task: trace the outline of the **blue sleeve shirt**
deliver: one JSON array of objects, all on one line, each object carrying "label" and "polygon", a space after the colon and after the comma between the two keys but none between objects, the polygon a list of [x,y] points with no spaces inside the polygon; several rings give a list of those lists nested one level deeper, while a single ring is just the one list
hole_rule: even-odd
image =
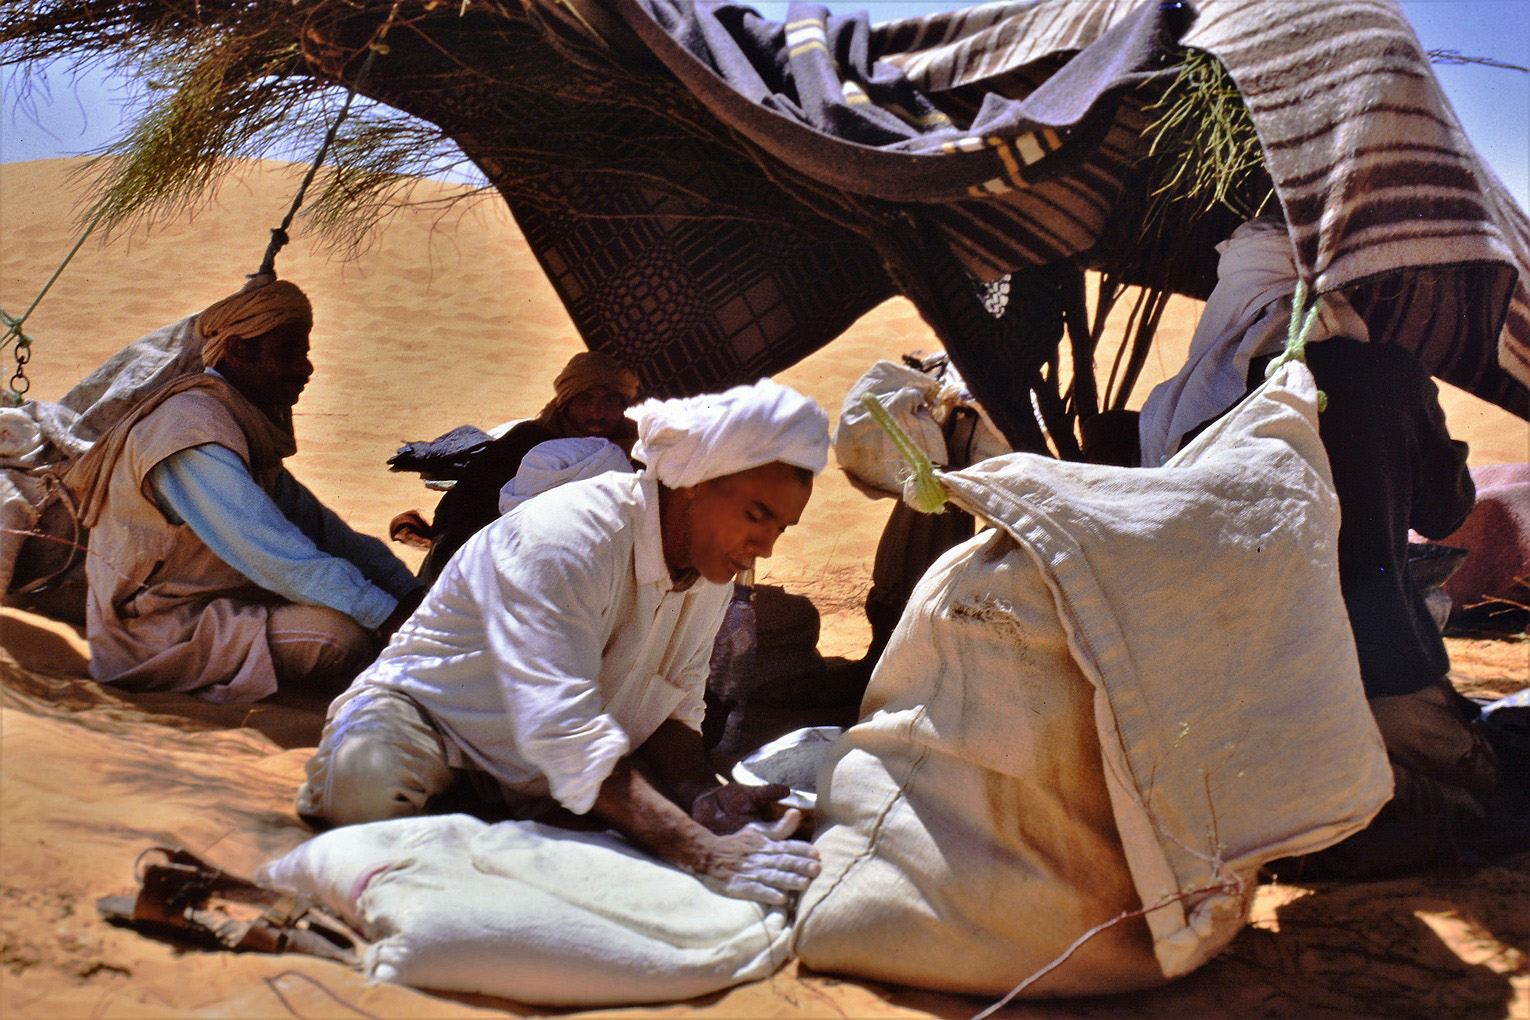
[{"label": "blue sleeve shirt", "polygon": [[271,496],[255,482],[237,453],[217,444],[202,444],[177,452],[153,467],[147,481],[160,507],[173,522],[186,524],[216,555],[258,585],[294,603],[325,606],[343,612],[371,630],[381,625],[398,605],[398,599],[419,587],[419,582],[381,540],[356,533],[284,469]]}]

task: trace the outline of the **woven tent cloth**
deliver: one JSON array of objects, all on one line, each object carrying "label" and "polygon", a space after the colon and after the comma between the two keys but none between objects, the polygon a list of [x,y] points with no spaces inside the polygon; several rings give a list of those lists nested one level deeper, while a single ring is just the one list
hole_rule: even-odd
[{"label": "woven tent cloth", "polygon": [[[864,15],[836,16],[816,5],[793,5],[785,22],[768,21],[746,7],[667,0],[528,0],[531,24],[567,59],[565,74],[512,112],[535,131],[561,114],[553,93],[609,114],[611,133],[553,161],[588,172],[604,159],[620,172],[571,174],[563,183],[510,181],[514,159],[472,152],[500,187],[587,343],[623,358],[658,392],[695,392],[779,370],[832,339],[863,311],[901,290],[928,320],[986,406],[1010,402],[1048,355],[1046,331],[1020,320],[1059,315],[1026,272],[1068,260],[1203,298],[1216,278],[1214,248],[1238,220],[1220,211],[1186,219],[1174,250],[1139,246],[1129,202],[1142,199],[1143,131],[1186,46],[1209,51],[1223,63],[1249,107],[1302,273],[1319,293],[1343,289],[1379,338],[1410,348],[1433,374],[1526,418],[1530,416],[1530,222],[1465,139],[1410,25],[1392,0],[1315,0],[1278,5],[1220,0],[1192,4],[1047,0],[998,4],[872,26]],[[693,130],[678,138],[673,123],[626,100],[643,83],[680,89]],[[1029,407],[995,420],[1012,439]],[[631,140],[647,135],[666,139],[641,152]]]}]

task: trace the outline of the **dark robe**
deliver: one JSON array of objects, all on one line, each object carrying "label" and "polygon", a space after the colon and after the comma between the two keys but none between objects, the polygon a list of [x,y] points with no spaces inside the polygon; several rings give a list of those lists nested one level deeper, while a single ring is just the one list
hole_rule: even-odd
[{"label": "dark robe", "polygon": [[433,584],[453,554],[474,534],[499,516],[498,501],[500,489],[514,477],[526,453],[539,444],[559,437],[558,433],[535,418],[517,424],[475,456],[462,472],[459,480],[443,496],[435,509],[431,547],[420,567],[419,577],[428,584]]},{"label": "dark robe", "polygon": [[1414,357],[1396,346],[1335,338],[1308,346],[1305,358],[1328,402],[1319,419],[1320,434],[1329,457],[1341,511],[1338,551],[1340,583],[1354,634],[1367,698],[1410,694],[1438,681],[1448,672],[1449,662],[1443,639],[1426,606],[1424,595],[1408,576],[1406,564],[1410,528],[1428,538],[1441,539],[1460,526],[1474,505],[1475,489],[1467,467],[1467,444],[1450,439],[1436,386]]}]

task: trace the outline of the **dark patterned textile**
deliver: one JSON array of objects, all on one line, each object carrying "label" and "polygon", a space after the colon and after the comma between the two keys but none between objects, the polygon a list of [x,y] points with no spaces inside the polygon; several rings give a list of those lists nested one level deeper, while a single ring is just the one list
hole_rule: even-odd
[{"label": "dark patterned textile", "polygon": [[[1430,372],[1523,416],[1530,416],[1530,224],[1466,141],[1405,18],[1392,0],[1141,2],[1014,2],[872,26],[863,15],[834,16],[818,5],[793,5],[785,23],[767,21],[748,8],[677,0],[526,0],[533,24],[566,61],[552,86],[527,82],[525,103],[505,112],[534,135],[563,118],[607,115],[601,130],[559,135],[551,165],[477,157],[506,197],[587,342],[626,361],[660,395],[722,386],[784,367],[831,339],[865,310],[897,290],[912,299],[1012,443],[1033,449],[1039,436],[1028,395],[1055,356],[1069,286],[1040,267],[1112,267],[1125,278],[1204,298],[1215,278],[1215,245],[1237,222],[1217,212],[1180,224],[1172,247],[1142,243],[1147,109],[1174,76],[1184,46],[1209,51],[1224,64],[1249,107],[1303,276],[1320,292],[1344,289],[1377,338],[1409,349]],[[659,91],[669,105],[661,113],[631,97]]]}]

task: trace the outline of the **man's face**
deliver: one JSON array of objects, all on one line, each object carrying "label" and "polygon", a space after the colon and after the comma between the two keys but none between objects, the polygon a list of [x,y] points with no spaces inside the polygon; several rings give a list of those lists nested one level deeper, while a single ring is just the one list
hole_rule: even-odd
[{"label": "man's face", "polygon": [[294,406],[313,373],[313,366],[309,358],[310,326],[294,322],[282,325],[252,340],[235,338],[216,367],[241,393],[257,406],[287,408]]},{"label": "man's face", "polygon": [[798,468],[779,462],[775,462],[675,491],[664,529],[666,558],[672,570],[695,569],[710,582],[724,583],[759,558],[769,558],[782,531],[798,522],[812,492],[812,482]]},{"label": "man's face", "polygon": [[563,409],[564,415],[579,436],[599,437],[614,440],[618,435],[624,412],[628,404],[627,398],[620,392],[603,386],[597,386],[579,393],[570,399]]}]

